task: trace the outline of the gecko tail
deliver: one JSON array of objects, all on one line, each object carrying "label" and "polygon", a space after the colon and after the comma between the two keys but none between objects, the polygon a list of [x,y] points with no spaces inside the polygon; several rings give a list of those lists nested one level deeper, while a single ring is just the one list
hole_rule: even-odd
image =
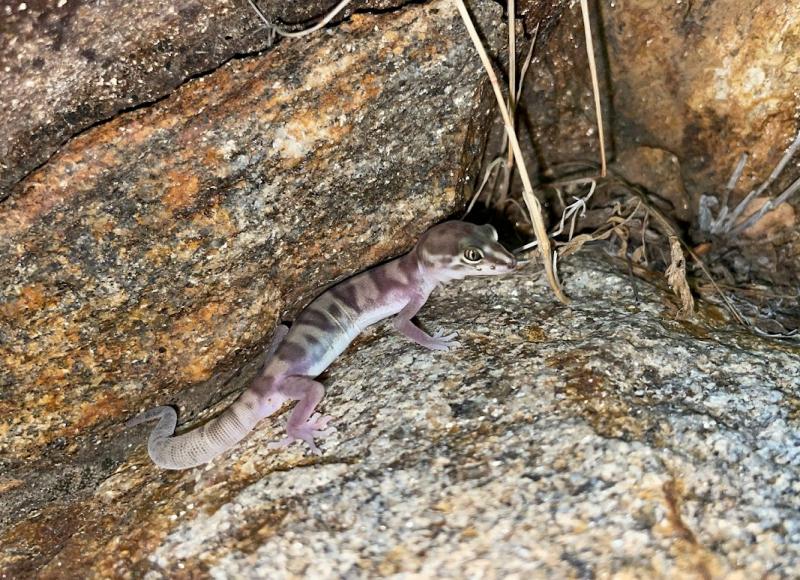
[{"label": "gecko tail", "polygon": [[128,420],[124,426],[127,429],[143,423],[158,420],[159,422],[151,434],[151,438],[157,435],[159,437],[168,437],[173,434],[177,423],[177,414],[175,409],[170,406],[159,406],[144,412]]},{"label": "gecko tail", "polygon": [[199,427],[177,436],[173,435],[177,422],[177,414],[174,408],[167,406],[162,406],[151,409],[133,418],[125,424],[129,427],[158,419],[158,423],[150,434],[148,441],[148,453],[155,464],[164,469],[177,470],[190,468],[206,463],[241,441],[253,428],[261,417],[257,410],[257,405],[251,402],[247,392],[216,417]]}]

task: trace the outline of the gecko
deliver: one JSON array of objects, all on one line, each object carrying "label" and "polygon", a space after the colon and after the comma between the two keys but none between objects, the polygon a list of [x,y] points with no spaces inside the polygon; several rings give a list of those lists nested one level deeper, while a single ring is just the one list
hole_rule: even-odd
[{"label": "gecko", "polygon": [[206,463],[237,444],[263,419],[278,411],[286,402],[297,401],[286,424],[286,438],[269,444],[269,448],[282,448],[295,441],[305,442],[313,453],[321,454],[314,440],[329,436],[331,417],[315,411],[324,394],[324,386],[315,379],[333,362],[365,328],[392,316],[394,328],[415,343],[429,349],[446,351],[460,346],[456,333],[446,333],[441,329],[429,335],[412,321],[437,286],[470,276],[492,276],[512,272],[517,267],[517,259],[498,242],[498,232],[490,225],[477,225],[462,221],[445,221],[424,232],[410,252],[344,280],[320,294],[300,312],[290,329],[284,325],[278,325],[267,353],[267,360],[256,378],[242,394],[217,417],[186,433],[174,435],[177,419],[176,410],[169,405],[151,409],[129,420],[125,427],[158,420],[148,439],[148,453],[155,464],[164,469],[186,469]]}]

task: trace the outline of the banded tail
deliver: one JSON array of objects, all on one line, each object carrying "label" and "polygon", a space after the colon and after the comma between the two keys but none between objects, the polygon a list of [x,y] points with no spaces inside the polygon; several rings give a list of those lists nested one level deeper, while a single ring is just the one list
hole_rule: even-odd
[{"label": "banded tail", "polygon": [[305,441],[314,453],[320,453],[313,439],[328,436],[329,418],[314,411],[324,394],[324,386],[314,379],[338,356],[361,330],[380,320],[396,314],[395,327],[407,337],[426,348],[445,350],[458,346],[454,333],[437,332],[432,337],[411,321],[437,285],[469,276],[492,276],[513,272],[518,262],[498,241],[498,234],[493,227],[454,221],[435,226],[425,233],[409,254],[341,282],[316,298],[299,316],[290,337],[286,326],[278,326],[267,356],[268,364],[250,388],[218,417],[185,434],[173,437],[177,416],[172,407],[157,407],[129,421],[128,426],[158,419],[158,424],[149,437],[148,450],[154,462],[164,469],[185,469],[205,463],[227,450],[244,438],[263,417],[269,416],[289,400],[298,401],[287,423],[287,438],[270,447],[284,446],[296,440]]},{"label": "banded tail", "polygon": [[133,418],[125,424],[129,427],[158,419],[158,423],[151,433],[148,440],[148,452],[152,460],[161,468],[175,470],[191,468],[205,463],[229,449],[245,437],[265,414],[257,413],[258,405],[249,404],[245,401],[253,396],[246,391],[243,395],[220,414],[203,425],[184,434],[173,436],[177,421],[177,413],[172,407],[162,406],[151,409]]},{"label": "banded tail", "polygon": [[[153,462],[161,468],[175,470],[191,468],[205,463],[227,450],[240,441],[252,430],[261,418],[271,415],[282,405],[284,398],[279,396],[259,397],[272,383],[272,378],[261,375],[239,398],[219,415],[198,428],[177,436],[173,436],[177,421],[177,414],[174,408],[167,406],[162,406],[151,409],[127,421],[126,428],[155,420],[159,421],[148,438],[148,452]],[[272,357],[290,329],[286,325],[280,324],[276,328],[266,354],[267,361]],[[263,404],[256,403],[259,399],[264,400]]]}]

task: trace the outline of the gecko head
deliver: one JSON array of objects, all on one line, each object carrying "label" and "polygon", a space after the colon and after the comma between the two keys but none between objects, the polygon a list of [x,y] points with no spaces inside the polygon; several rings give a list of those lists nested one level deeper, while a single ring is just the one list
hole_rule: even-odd
[{"label": "gecko head", "polygon": [[516,258],[498,242],[498,232],[490,225],[478,225],[461,221],[449,221],[437,225],[428,230],[420,239],[417,245],[417,251],[422,266],[440,282],[464,278],[468,276],[488,276],[505,274],[514,270],[517,264]]}]

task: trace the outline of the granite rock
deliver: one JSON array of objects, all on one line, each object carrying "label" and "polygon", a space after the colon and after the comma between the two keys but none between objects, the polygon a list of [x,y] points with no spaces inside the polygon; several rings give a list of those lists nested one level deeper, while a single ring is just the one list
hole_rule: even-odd
[{"label": "granite rock", "polygon": [[[278,452],[267,450],[267,443],[279,437],[284,417],[268,419],[241,444],[205,467],[182,472],[158,471],[144,451],[145,429],[118,436],[129,445],[126,461],[81,501],[53,503],[0,535],[5,551],[0,567],[15,572],[23,554],[43,538],[54,547],[35,569],[44,578],[84,576],[166,578],[200,577],[338,578],[418,574],[424,577],[578,577],[793,578],[800,572],[800,352],[796,347],[758,339],[729,327],[715,308],[703,305],[699,319],[678,323],[668,315],[671,297],[662,286],[638,280],[636,294],[624,267],[599,254],[583,253],[562,265],[565,287],[574,301],[568,308],[554,302],[542,277],[530,268],[506,278],[464,281],[439,291],[420,315],[423,324],[459,331],[463,347],[447,353],[425,351],[391,331],[388,323],[372,328],[327,372],[324,411],[336,416],[337,433],[322,443],[324,456],[310,456],[299,444]],[[203,416],[220,410],[230,398]]]},{"label": "granite rock", "polygon": [[[734,203],[767,177],[797,133],[800,104],[796,71],[800,65],[800,7],[797,3],[721,0],[700,3],[641,0],[619,0],[598,4],[599,12],[593,12],[595,50],[610,154],[643,147],[658,149],[677,157],[685,187],[691,198],[691,219],[695,219],[700,195],[721,193],[742,152],[750,154],[747,167],[730,201]],[[557,26],[539,39],[526,83],[523,107],[530,109],[525,120],[533,135],[540,172],[564,173],[577,162],[599,164],[592,92],[579,2],[573,2],[565,9]],[[772,193],[798,177],[797,163],[791,164]]]},{"label": "granite rock", "polygon": [[[61,0],[57,2],[42,0],[12,1],[0,1],[0,173],[0,200],[7,196],[13,184],[49,158],[68,139],[119,112],[162,98],[188,79],[211,71],[230,59],[270,47],[276,41],[245,0],[177,0],[167,3],[154,0]],[[300,25],[328,12],[337,0],[261,0],[256,3],[270,21],[284,25]],[[386,9],[404,4],[403,0],[363,0],[354,2],[338,16],[343,18],[359,9]]]},{"label": "granite rock", "polygon": [[[153,105],[127,112],[74,138],[46,164],[27,177],[0,206],[0,400],[0,471],[15,496],[0,503],[0,520],[19,519],[45,502],[90,488],[113,466],[112,453],[97,454],[97,445],[109,444],[112,430],[137,411],[154,404],[179,403],[184,419],[243,386],[278,320],[292,316],[321,286],[407,250],[422,230],[464,204],[463,184],[472,177],[488,120],[483,71],[454,6],[444,0],[385,15],[356,15],[342,26],[278,46],[266,54],[236,60],[185,85]],[[501,10],[492,3],[478,2],[475,14],[495,47],[503,40]]]},{"label": "granite rock", "polygon": [[[747,167],[730,201],[737,202],[751,189],[765,180],[797,133],[800,102],[796,72],[800,66],[800,5],[776,0],[721,0],[700,3],[617,0],[602,6],[603,27],[608,43],[609,76],[612,80],[617,141],[662,148],[678,156],[695,213],[701,194],[721,192],[742,153],[750,154]],[[787,172],[783,185],[799,176],[796,168]]]}]

